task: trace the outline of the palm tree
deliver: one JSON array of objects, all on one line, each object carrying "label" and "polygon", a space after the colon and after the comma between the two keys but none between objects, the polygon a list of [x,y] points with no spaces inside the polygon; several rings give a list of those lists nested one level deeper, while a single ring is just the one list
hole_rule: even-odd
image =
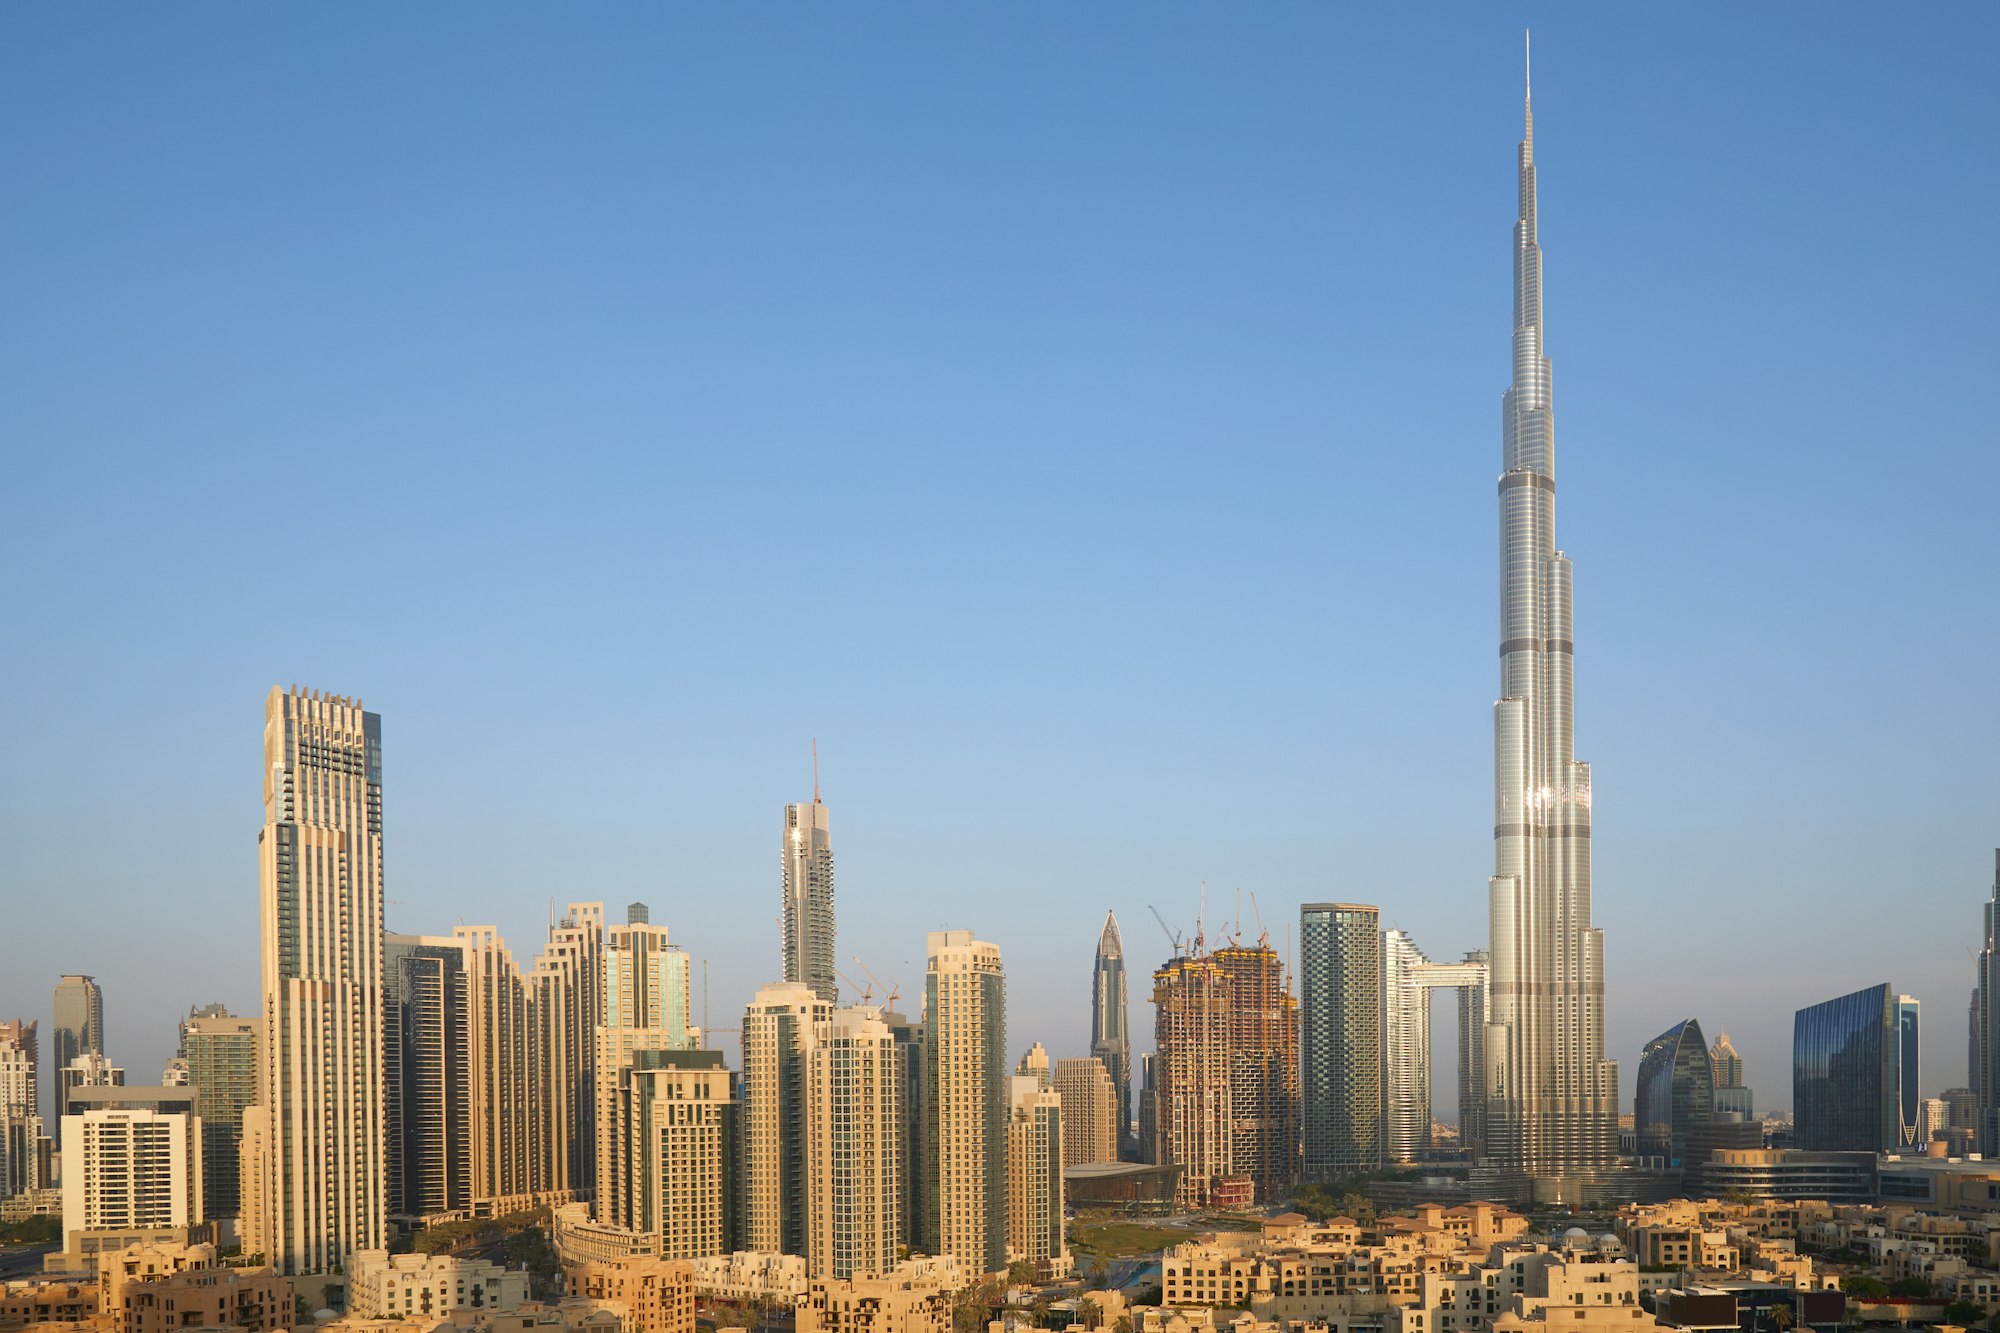
[{"label": "palm tree", "polygon": [[1793,1307],[1788,1303],[1773,1305],[1769,1313],[1769,1320],[1775,1333],[1785,1333],[1792,1327],[1794,1320]]}]

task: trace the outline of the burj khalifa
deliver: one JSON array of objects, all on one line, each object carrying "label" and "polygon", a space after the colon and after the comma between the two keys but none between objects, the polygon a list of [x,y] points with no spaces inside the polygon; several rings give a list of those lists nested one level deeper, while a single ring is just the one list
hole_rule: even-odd
[{"label": "burj khalifa", "polygon": [[1552,376],[1544,345],[1542,258],[1538,243],[1531,83],[1518,159],[1518,215],[1514,230],[1513,382],[1503,397],[1504,470],[1499,479],[1501,696],[1494,706],[1495,778],[1495,868],[1489,883],[1491,976],[1485,1049],[1488,1110],[1486,1164],[1543,1200],[1571,1202],[1617,1161],[1617,1065],[1604,1057],[1604,987],[1602,935],[1591,923],[1591,773],[1573,749],[1572,563],[1556,543]]}]

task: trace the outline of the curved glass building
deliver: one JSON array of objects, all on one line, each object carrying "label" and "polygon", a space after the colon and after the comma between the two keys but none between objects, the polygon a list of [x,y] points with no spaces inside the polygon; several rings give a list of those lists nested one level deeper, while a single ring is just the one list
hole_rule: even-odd
[{"label": "curved glass building", "polygon": [[1794,1031],[1794,1095],[1795,1137],[1799,1148],[1814,1151],[1893,1152],[1918,1143],[1919,1029],[1917,1002],[1885,983],[1796,1011]]},{"label": "curved glass building", "polygon": [[1685,1165],[1694,1126],[1708,1119],[1713,1111],[1715,1081],[1714,1066],[1697,1020],[1683,1020],[1645,1045],[1638,1074],[1635,1098],[1635,1125],[1641,1155],[1665,1158],[1670,1168]]}]

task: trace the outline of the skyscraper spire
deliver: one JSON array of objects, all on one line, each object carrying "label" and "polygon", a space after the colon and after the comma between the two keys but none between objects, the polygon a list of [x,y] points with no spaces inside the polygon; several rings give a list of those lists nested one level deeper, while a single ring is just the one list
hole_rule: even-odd
[{"label": "skyscraper spire", "polygon": [[1495,871],[1489,882],[1492,981],[1486,1043],[1489,1163],[1511,1178],[1532,1180],[1538,1197],[1574,1203],[1591,1173],[1613,1166],[1617,1150],[1617,1066],[1603,1057],[1602,935],[1590,923],[1590,766],[1573,758],[1572,562],[1556,545],[1552,376],[1544,345],[1542,272],[1530,106],[1518,157],[1518,209],[1514,235],[1514,319],[1511,384],[1503,397],[1503,472],[1498,482],[1501,532],[1501,698],[1495,703]]},{"label": "skyscraper spire", "polygon": [[1532,71],[1531,30],[1524,30],[1524,147],[1529,160],[1532,161],[1533,137],[1532,98]]}]

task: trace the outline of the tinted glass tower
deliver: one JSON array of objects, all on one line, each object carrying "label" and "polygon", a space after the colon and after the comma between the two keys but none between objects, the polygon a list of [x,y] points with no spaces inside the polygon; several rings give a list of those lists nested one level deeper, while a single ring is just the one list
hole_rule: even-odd
[{"label": "tinted glass tower", "polygon": [[1797,1011],[1794,1029],[1794,1096],[1796,1140],[1799,1148],[1815,1151],[1894,1152],[1918,1142],[1918,1018],[1916,1002],[1885,983]]},{"label": "tinted glass tower", "polygon": [[1121,941],[1114,915],[1109,912],[1098,942],[1093,969],[1092,1002],[1091,1055],[1102,1061],[1109,1074],[1116,1099],[1116,1142],[1122,1153],[1132,1136],[1130,1057],[1127,984]]},{"label": "tinted glass tower", "polygon": [[1304,1177],[1309,1181],[1325,1181],[1377,1168],[1382,1161],[1383,1061],[1383,980],[1378,908],[1359,904],[1311,903],[1302,905],[1300,938],[1302,1139]]},{"label": "tinted glass tower", "polygon": [[1573,757],[1572,562],[1556,545],[1552,374],[1545,350],[1531,99],[1524,108],[1525,132],[1518,153],[1518,211],[1513,244],[1514,288],[1512,383],[1503,397],[1504,470],[1498,481],[1501,544],[1499,649],[1501,696],[1494,706],[1495,778],[1495,871],[1489,882],[1491,976],[1485,1083],[1490,1093],[1486,1132],[1489,1163],[1510,1176],[1532,1178],[1540,1198],[1573,1200],[1578,1178],[1614,1165],[1617,1151],[1617,1064],[1604,1058],[1602,938],[1591,922],[1591,773]]},{"label": "tinted glass tower", "polygon": [[1693,1125],[1708,1119],[1713,1112],[1715,1081],[1714,1067],[1697,1020],[1682,1021],[1645,1045],[1639,1069],[1635,1095],[1635,1125],[1642,1154],[1665,1158],[1670,1167],[1681,1165],[1687,1156]]},{"label": "tinted glass tower", "polygon": [[784,808],[783,846],[783,980],[808,986],[820,1000],[832,1005],[838,1001],[835,955],[834,885],[829,812],[819,797],[816,785],[812,804],[787,804]]},{"label": "tinted glass tower", "polygon": [[1975,1147],[1987,1156],[2000,1154],[2000,849],[1996,849],[1994,881],[1991,894],[1983,909],[1983,940],[1977,963],[1977,984],[1970,1007],[1969,1081],[1975,1100]]}]

